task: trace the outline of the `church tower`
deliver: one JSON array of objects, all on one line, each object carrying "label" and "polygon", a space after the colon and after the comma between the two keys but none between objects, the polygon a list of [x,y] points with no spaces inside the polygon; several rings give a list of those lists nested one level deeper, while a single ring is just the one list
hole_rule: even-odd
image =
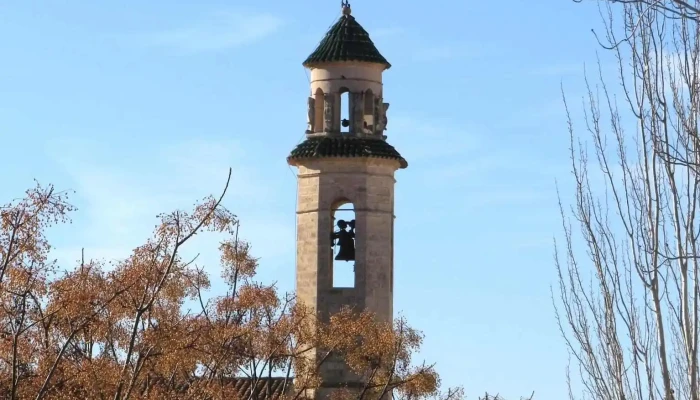
[{"label": "church tower", "polygon": [[[382,75],[391,65],[379,52],[364,29],[351,14],[350,5],[344,0],[341,18],[332,26],[318,46],[303,64],[311,73],[306,137],[287,158],[289,164],[298,168],[297,242],[296,263],[296,291],[298,301],[312,308],[323,321],[346,305],[358,311],[369,310],[387,322],[393,320],[393,283],[394,201],[395,171],[407,167],[407,162],[387,141],[385,134],[389,104],[384,101]],[[323,388],[314,397],[325,398],[333,388],[358,386],[362,383],[337,359],[322,367]],[[340,273],[351,276],[342,284],[333,284]],[[349,209],[354,211],[354,217],[345,214]]]}]

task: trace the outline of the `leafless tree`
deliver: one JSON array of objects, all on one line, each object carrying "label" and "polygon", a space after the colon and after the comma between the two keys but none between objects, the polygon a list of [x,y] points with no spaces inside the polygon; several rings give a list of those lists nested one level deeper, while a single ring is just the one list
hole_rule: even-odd
[{"label": "leafless tree", "polygon": [[[646,12],[662,12],[666,17],[677,18],[683,18],[698,21],[700,18],[700,1],[696,0],[617,0],[603,0],[611,3],[615,3],[623,5],[630,5],[634,4],[641,5]],[[572,0],[575,2],[580,3],[584,2],[584,0]]]},{"label": "leafless tree", "polygon": [[[700,199],[700,144],[698,140],[700,37],[697,23],[691,18],[675,18],[667,13],[672,5],[679,13],[696,12],[696,8],[679,1],[610,1],[600,3],[605,28],[606,47],[614,53],[617,66],[616,86],[608,85],[599,60],[596,85],[586,79],[588,93],[583,102],[586,136],[590,143],[581,138],[567,107],[571,145],[570,152],[575,198],[570,208],[559,198],[565,240],[555,245],[555,258],[559,285],[553,296],[559,326],[568,346],[573,366],[580,378],[584,398],[607,400],[620,399],[700,399],[698,360],[700,305],[700,264],[698,248]],[[570,398],[576,398],[579,391],[571,368],[568,373]]]}]

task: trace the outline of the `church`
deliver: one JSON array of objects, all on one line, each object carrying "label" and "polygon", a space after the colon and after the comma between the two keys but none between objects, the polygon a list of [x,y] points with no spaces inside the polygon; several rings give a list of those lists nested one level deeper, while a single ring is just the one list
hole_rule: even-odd
[{"label": "church", "polygon": [[[310,95],[308,105],[306,137],[290,153],[286,161],[298,170],[296,273],[296,299],[313,310],[324,320],[345,306],[371,311],[387,322],[393,320],[393,287],[394,201],[395,171],[407,167],[407,162],[387,140],[386,132],[389,103],[385,102],[382,79],[383,73],[392,66],[378,51],[367,32],[355,19],[348,3],[344,1],[340,18],[329,30],[318,46],[302,64],[310,70]],[[321,364],[322,387],[309,396],[319,399],[328,398],[332,391],[341,388],[362,387],[362,382],[338,358]],[[258,384],[254,392],[271,394],[274,399],[293,388],[282,388],[284,379],[272,378]],[[341,267],[350,271],[351,279],[343,285],[335,284],[334,274]],[[341,219],[341,210],[354,210],[354,219]],[[250,388],[240,379],[240,391],[250,393]]]}]

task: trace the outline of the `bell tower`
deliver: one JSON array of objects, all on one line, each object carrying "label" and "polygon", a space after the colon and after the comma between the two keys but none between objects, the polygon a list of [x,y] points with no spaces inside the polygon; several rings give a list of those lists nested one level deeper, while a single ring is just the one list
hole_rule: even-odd
[{"label": "bell tower", "polygon": [[[343,1],[342,15],[303,64],[310,72],[311,79],[305,140],[296,147],[287,158],[289,164],[298,168],[297,244],[296,261],[296,291],[298,301],[312,308],[323,321],[346,305],[359,311],[369,310],[385,321],[393,320],[393,281],[394,201],[395,171],[407,167],[407,161],[388,143],[385,134],[389,104],[384,101],[382,75],[391,65],[379,52],[365,30],[352,15],[350,5]],[[362,387],[361,379],[350,372],[341,360],[333,360],[324,364],[321,373],[324,384],[315,398],[325,398],[335,387]],[[334,276],[341,266],[352,274],[351,284],[334,285]],[[354,209],[354,218],[345,217],[345,209]]]}]

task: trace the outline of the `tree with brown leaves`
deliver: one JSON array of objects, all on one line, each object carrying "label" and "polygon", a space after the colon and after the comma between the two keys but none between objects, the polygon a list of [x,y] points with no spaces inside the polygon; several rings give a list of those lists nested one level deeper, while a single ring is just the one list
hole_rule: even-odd
[{"label": "tree with brown leaves", "polygon": [[[179,211],[162,215],[152,237],[124,260],[110,267],[98,262],[81,263],[75,269],[61,270],[49,257],[50,246],[44,232],[53,224],[67,221],[72,210],[65,193],[37,185],[22,199],[0,208],[0,340],[0,398],[6,399],[271,399],[300,399],[320,386],[319,367],[333,357],[339,357],[366,382],[361,390],[338,390],[335,399],[383,399],[389,396],[409,400],[432,398],[459,400],[465,395],[460,387],[440,392],[440,379],[432,365],[413,365],[412,356],[420,347],[423,337],[401,317],[392,324],[379,323],[371,314],[342,310],[323,325],[291,295],[280,295],[274,286],[255,281],[257,261],[252,255],[250,245],[238,237],[238,219],[221,205],[223,194],[217,199],[207,198],[190,213]],[[226,285],[225,293],[208,298],[209,276],[191,260],[182,260],[180,250],[193,236],[206,230],[229,235],[220,245],[221,276]],[[198,313],[182,312],[186,300],[200,305]],[[323,355],[317,359],[305,357],[311,350]]]},{"label": "tree with brown leaves", "polygon": [[[221,205],[222,197],[205,199],[190,213],[178,211],[162,215],[152,237],[123,260],[109,267],[99,262],[80,263],[75,269],[61,270],[49,257],[50,246],[45,234],[47,227],[66,221],[73,209],[63,192],[38,185],[23,198],[0,209],[0,399],[34,399],[299,399],[320,385],[319,366],[332,357],[340,357],[366,382],[362,390],[338,390],[336,398],[379,399],[389,395],[408,400],[427,398],[458,399],[464,397],[461,387],[439,392],[440,379],[432,365],[413,365],[412,360],[424,337],[400,318],[392,324],[379,324],[371,314],[343,310],[324,325],[289,295],[280,295],[274,286],[254,281],[258,262],[251,254],[250,245],[238,237],[238,219]],[[209,276],[191,260],[182,260],[181,250],[193,236],[206,230],[229,235],[220,245],[221,275],[227,290],[219,296],[208,297]],[[198,313],[183,312],[183,303],[192,301],[200,305]],[[304,354],[320,349],[325,356],[313,361]]]}]

